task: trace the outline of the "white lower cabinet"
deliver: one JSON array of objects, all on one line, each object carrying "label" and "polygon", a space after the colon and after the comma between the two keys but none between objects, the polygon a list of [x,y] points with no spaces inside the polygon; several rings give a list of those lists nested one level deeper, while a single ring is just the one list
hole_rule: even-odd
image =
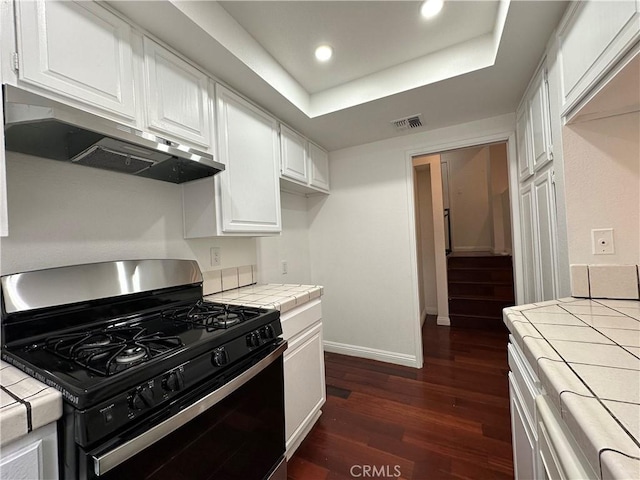
[{"label": "white lower cabinet", "polygon": [[281,317],[283,328],[284,337],[288,342],[288,348],[284,354],[285,414],[286,436],[286,457],[290,458],[309,432],[322,413],[321,408],[326,399],[326,394],[321,312],[321,300],[312,301],[285,314]]},{"label": "white lower cabinet", "polygon": [[56,423],[51,423],[32,432],[2,447],[0,459],[0,480],[30,480],[34,479],[47,480],[57,480],[58,476],[57,441]]},{"label": "white lower cabinet", "polygon": [[590,466],[583,453],[562,418],[544,390],[526,357],[510,335],[510,342],[508,346],[508,356],[510,369],[509,378],[514,474],[515,480],[579,480],[599,478]]},{"label": "white lower cabinet", "polygon": [[509,373],[510,401],[512,432],[512,442],[514,458],[514,475],[516,480],[532,480],[537,478],[536,473],[536,465],[537,449],[535,432],[525,412],[525,406],[518,388],[513,377],[513,373]]},{"label": "white lower cabinet", "polygon": [[512,430],[512,440],[514,467],[514,475],[516,480],[534,480],[539,478],[540,463],[539,459],[536,420],[535,400],[540,394],[539,382],[527,364],[524,355],[512,340],[508,346],[508,356],[510,369],[509,378],[510,403]]}]

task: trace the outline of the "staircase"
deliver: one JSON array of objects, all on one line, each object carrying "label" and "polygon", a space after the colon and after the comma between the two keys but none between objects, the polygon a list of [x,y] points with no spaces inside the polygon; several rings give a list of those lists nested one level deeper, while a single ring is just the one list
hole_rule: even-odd
[{"label": "staircase", "polygon": [[447,257],[448,286],[449,300],[449,314],[452,326],[469,328],[490,329],[505,329],[502,318],[502,308],[515,304],[512,260],[511,256],[507,256],[487,254],[459,254],[453,253]]}]

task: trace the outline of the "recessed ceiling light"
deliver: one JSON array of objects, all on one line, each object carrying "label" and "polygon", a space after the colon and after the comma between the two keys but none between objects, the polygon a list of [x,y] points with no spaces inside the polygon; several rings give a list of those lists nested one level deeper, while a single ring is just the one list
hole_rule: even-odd
[{"label": "recessed ceiling light", "polygon": [[316,48],[315,52],[315,56],[318,61],[325,62],[329,60],[332,56],[333,52],[333,48],[328,45],[321,45]]},{"label": "recessed ceiling light", "polygon": [[429,19],[434,17],[442,10],[444,2],[443,0],[426,0],[423,4],[420,10],[422,16]]}]

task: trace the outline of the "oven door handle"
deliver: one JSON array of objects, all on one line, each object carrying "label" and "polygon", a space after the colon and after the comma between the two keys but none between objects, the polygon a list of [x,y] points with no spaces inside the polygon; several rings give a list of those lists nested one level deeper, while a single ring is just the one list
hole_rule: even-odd
[{"label": "oven door handle", "polygon": [[287,349],[287,342],[283,342],[274,351],[254,365],[221,387],[207,395],[170,418],[155,426],[138,436],[102,455],[92,455],[95,473],[98,477],[119,465],[147,447],[171,433],[210,408],[241,387],[274,362]]}]

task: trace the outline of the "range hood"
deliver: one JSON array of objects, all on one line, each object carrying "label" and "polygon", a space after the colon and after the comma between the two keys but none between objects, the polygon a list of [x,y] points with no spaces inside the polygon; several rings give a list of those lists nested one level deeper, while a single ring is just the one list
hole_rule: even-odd
[{"label": "range hood", "polygon": [[224,165],[213,160],[211,155],[161,138],[155,135],[132,128],[8,85],[3,85],[4,109],[5,146],[6,150],[129,174],[178,184],[214,175],[225,169]]}]

